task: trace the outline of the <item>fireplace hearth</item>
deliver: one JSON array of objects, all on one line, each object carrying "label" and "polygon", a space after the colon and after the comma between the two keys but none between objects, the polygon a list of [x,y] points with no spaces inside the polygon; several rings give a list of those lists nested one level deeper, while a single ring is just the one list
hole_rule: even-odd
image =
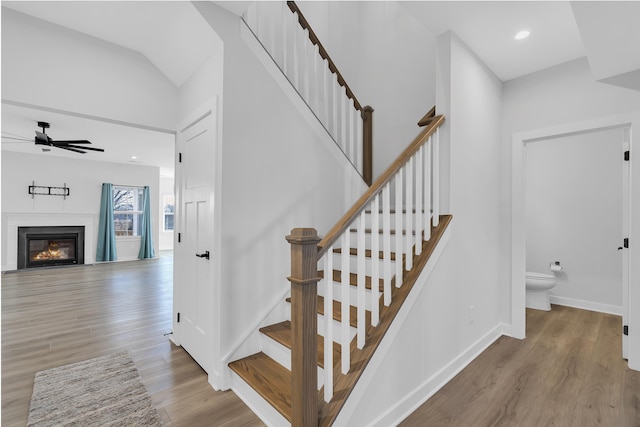
[{"label": "fireplace hearth", "polygon": [[84,264],[84,226],[37,226],[33,227],[18,227],[18,269],[79,264]]}]

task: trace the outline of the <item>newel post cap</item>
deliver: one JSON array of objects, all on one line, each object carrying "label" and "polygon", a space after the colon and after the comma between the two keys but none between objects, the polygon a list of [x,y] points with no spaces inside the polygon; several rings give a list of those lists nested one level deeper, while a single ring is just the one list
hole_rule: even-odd
[{"label": "newel post cap", "polygon": [[310,244],[316,244],[322,240],[318,235],[316,229],[312,228],[295,228],[291,230],[291,234],[285,237],[287,241],[292,244],[301,244],[305,245]]}]

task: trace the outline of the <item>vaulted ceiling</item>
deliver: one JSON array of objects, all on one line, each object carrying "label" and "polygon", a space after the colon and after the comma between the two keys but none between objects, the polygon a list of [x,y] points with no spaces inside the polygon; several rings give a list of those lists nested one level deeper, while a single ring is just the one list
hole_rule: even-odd
[{"label": "vaulted ceiling", "polygon": [[[596,80],[640,91],[640,25],[636,22],[640,14],[640,1],[435,1],[409,1],[400,3],[435,36],[452,29],[503,81],[586,56]],[[211,30],[188,1],[3,1],[2,6],[139,52],[158,68],[176,87],[180,87],[218,46],[210,36]],[[100,147],[100,136],[91,129],[108,134],[110,126],[81,123],[78,117],[64,119],[51,114],[57,123],[58,137],[63,136],[64,126],[79,131],[83,138],[93,138]],[[23,121],[31,133],[36,116],[19,107],[3,105],[3,123]],[[241,14],[252,2],[247,1],[215,1],[232,13]],[[527,28],[532,34],[525,40],[514,40],[515,32]],[[137,141],[152,140],[153,134],[143,135],[135,132]],[[112,126],[115,135],[122,130]],[[40,112],[37,120],[45,120]]]}]

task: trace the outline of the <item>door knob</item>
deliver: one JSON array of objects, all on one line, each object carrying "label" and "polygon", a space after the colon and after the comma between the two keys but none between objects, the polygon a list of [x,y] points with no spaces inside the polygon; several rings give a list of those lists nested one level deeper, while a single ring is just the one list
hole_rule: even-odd
[{"label": "door knob", "polygon": [[208,260],[210,259],[210,255],[209,251],[205,251],[204,253],[200,254],[195,253],[197,257],[204,258]]}]

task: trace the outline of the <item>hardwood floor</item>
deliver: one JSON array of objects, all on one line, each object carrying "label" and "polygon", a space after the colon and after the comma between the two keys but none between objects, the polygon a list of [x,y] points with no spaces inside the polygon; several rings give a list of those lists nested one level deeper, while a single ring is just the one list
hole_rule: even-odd
[{"label": "hardwood floor", "polygon": [[554,305],[551,312],[527,310],[527,338],[523,340],[501,337],[464,370],[400,424],[405,427],[416,426],[561,426],[573,426],[640,427],[640,373],[629,369],[621,356],[621,324],[620,317]]},{"label": "hardwood floor", "polygon": [[[207,376],[182,348],[174,346],[164,334],[170,332],[172,325],[172,258],[164,256],[157,260],[139,261],[8,273],[2,274],[2,426],[22,426],[26,425],[35,372],[122,350],[130,352],[155,403],[168,426],[260,426],[264,425],[233,392],[215,392],[207,383]],[[628,369],[620,353],[620,321],[618,317],[554,305],[551,312],[527,311],[527,340],[502,337],[440,391],[402,422],[401,426],[601,426],[640,427],[640,373]]]},{"label": "hardwood floor", "polygon": [[80,361],[122,350],[128,350],[141,374],[142,378],[167,426],[260,426],[264,425],[233,392],[215,392],[207,382],[207,375],[182,348],[174,346],[164,334],[172,330],[172,258],[166,254],[155,260],[137,261],[2,273],[2,426],[26,426],[35,372]]}]

